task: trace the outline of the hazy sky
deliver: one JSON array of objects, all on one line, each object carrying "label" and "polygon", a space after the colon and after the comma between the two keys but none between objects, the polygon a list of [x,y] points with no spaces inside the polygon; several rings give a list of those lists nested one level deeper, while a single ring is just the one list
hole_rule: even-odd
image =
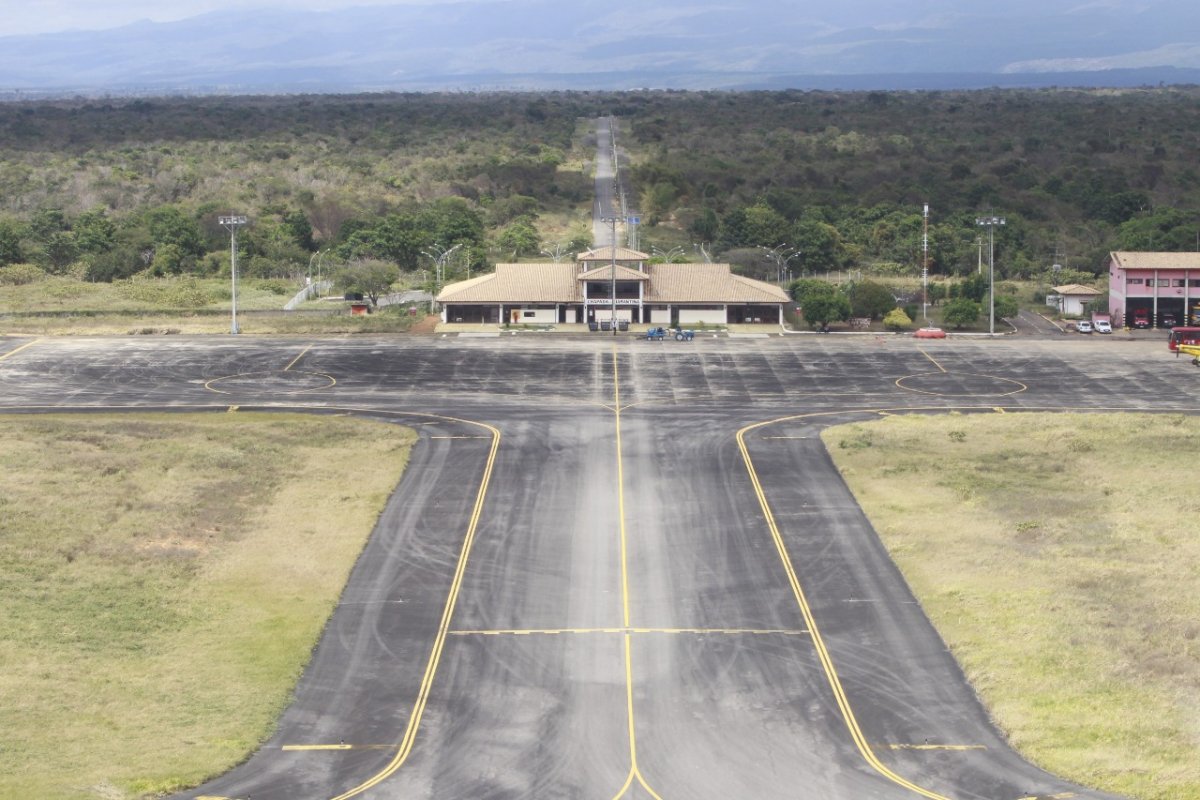
[{"label": "hazy sky", "polygon": [[236,0],[0,0],[0,36],[75,30],[92,30],[118,27],[141,20],[164,22],[178,20],[225,8],[278,7],[296,9],[327,10],[345,7],[412,3],[431,4],[453,0],[251,0],[247,3]]}]

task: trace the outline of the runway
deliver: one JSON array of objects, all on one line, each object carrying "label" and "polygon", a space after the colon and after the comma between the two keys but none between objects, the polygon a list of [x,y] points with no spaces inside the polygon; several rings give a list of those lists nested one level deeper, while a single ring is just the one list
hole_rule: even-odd
[{"label": "runway", "polygon": [[1012,800],[1111,797],[1066,783],[1026,763],[1007,747],[909,591],[821,446],[819,431],[827,425],[890,414],[1013,413],[1029,410],[1196,412],[1196,369],[1169,357],[1162,342],[978,340],[813,336],[760,339],[701,338],[689,343],[529,335],[486,340],[428,337],[297,339],[238,337],[0,340],[0,410],[24,413],[107,409],[354,413],[412,426],[422,438],[273,737],[243,765],[180,798],[671,798]]}]

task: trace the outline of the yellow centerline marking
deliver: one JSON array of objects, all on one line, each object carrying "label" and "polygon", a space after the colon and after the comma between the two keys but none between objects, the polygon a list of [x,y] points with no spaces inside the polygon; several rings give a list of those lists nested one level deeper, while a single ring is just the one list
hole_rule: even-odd
[{"label": "yellow centerline marking", "polygon": [[672,628],[638,628],[618,627],[614,628],[572,628],[550,629],[506,629],[484,630],[449,630],[449,636],[513,636],[613,634],[720,635],[785,635],[792,636],[807,635],[807,631],[799,629],[744,629]]},{"label": "yellow centerline marking", "polygon": [[404,763],[412,750],[420,722],[429,697],[433,681],[449,631],[450,624],[465,572],[468,559],[479,523],[487,491],[494,468],[501,437],[500,431],[493,426],[479,422],[467,422],[491,431],[492,441],[468,526],[430,656],[420,687],[418,696],[396,755],[380,772],[348,791],[336,796],[333,800],[345,800],[360,794],[377,785],[395,773]]},{"label": "yellow centerline marking", "polygon": [[947,371],[936,359],[922,348],[918,347],[918,351],[920,352],[936,366],[941,372],[946,373]]},{"label": "yellow centerline marking", "polygon": [[295,364],[301,360],[301,358],[311,350],[314,345],[310,344],[285,367],[283,371],[289,371]]},{"label": "yellow centerline marking", "polygon": [[[614,396],[612,408],[615,418],[616,461],[622,593],[623,626],[630,628],[630,606],[629,597],[627,531],[625,517],[620,389],[618,352],[614,344],[612,352],[613,386]],[[623,638],[625,661],[627,722],[630,753],[630,770],[623,785],[612,799],[617,800],[627,792],[635,779],[655,800],[663,800],[650,786],[640,771],[637,758],[635,715],[634,710],[632,659],[632,634],[626,631]]]},{"label": "yellow centerline marking", "polygon": [[931,800],[950,800],[944,796],[919,786],[895,773],[880,761],[865,738],[848,699],[841,681],[800,582],[749,452],[745,438],[747,433],[777,422],[802,418],[804,414],[799,416],[767,421],[748,425],[737,432],[736,438],[742,458],[795,598],[804,619],[828,682],[849,733],[863,759],[882,776],[903,787]]},{"label": "yellow centerline marking", "polygon": [[10,351],[0,355],[0,362],[36,344],[42,340],[39,338],[19,346]]}]

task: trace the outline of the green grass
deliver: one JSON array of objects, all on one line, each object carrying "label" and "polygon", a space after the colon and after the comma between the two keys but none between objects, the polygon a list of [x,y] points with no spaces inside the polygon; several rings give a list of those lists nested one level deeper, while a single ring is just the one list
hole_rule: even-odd
[{"label": "green grass", "polygon": [[306,661],[378,514],[399,477],[415,437],[408,429],[342,417],[244,414],[6,416],[0,426],[0,636],[0,796],[17,798],[128,798],[180,789],[230,768],[268,735]]},{"label": "green grass", "polygon": [[896,417],[831,429],[823,435],[831,454],[926,610],[1010,741],[1037,764],[1073,780],[1141,800],[1200,800],[1200,541],[1195,533],[1200,503],[1189,460],[1200,448],[1200,419],[1178,415],[1013,415]]}]

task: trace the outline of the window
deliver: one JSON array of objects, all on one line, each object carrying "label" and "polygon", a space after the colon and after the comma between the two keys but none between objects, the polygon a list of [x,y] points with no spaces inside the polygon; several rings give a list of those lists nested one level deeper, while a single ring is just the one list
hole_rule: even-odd
[{"label": "window", "polygon": [[1200,287],[1200,279],[1196,279],[1188,279],[1188,287]]},{"label": "window", "polygon": [[1143,285],[1143,278],[1129,278],[1127,281],[1128,285]]},{"label": "window", "polygon": [[1157,281],[1157,286],[1162,287],[1169,287],[1169,279],[1165,278],[1158,278]]},{"label": "window", "polygon": [[1172,279],[1170,284],[1174,287],[1185,287],[1185,279]]},{"label": "window", "polygon": [[525,318],[533,318],[537,316],[536,311],[524,310],[521,315]]}]

